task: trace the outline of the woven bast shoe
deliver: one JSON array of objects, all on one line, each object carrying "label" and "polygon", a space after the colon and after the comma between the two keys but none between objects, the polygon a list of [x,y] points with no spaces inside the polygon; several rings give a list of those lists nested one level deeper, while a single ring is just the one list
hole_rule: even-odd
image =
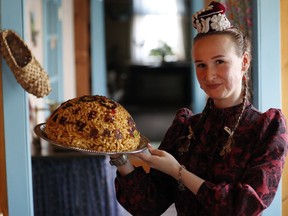
[{"label": "woven bast shoe", "polygon": [[18,83],[28,92],[34,95],[39,98],[47,95],[51,92],[51,88],[48,74],[44,70],[40,64],[35,58],[32,54],[26,43],[12,30],[3,30],[0,34],[0,40],[2,56],[3,56],[14,75]]}]

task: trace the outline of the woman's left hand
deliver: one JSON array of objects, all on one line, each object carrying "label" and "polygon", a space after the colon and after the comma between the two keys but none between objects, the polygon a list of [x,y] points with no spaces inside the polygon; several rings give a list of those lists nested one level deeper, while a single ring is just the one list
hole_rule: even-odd
[{"label": "woman's left hand", "polygon": [[180,165],[179,163],[172,155],[165,151],[157,149],[152,147],[151,144],[148,144],[148,149],[150,153],[151,154],[143,153],[139,153],[132,155],[139,158],[145,162],[152,168],[156,169],[173,177],[176,178],[178,177],[178,173]]}]

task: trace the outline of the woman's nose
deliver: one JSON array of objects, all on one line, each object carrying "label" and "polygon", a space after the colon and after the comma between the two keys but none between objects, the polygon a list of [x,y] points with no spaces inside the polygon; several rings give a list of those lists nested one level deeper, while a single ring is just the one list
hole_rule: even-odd
[{"label": "woman's nose", "polygon": [[206,73],[206,80],[209,81],[210,81],[216,78],[216,71],[212,68],[207,68]]}]

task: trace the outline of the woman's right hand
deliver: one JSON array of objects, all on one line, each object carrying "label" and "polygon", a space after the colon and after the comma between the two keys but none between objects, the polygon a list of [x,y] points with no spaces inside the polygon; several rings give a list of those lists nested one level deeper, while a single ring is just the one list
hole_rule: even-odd
[{"label": "woman's right hand", "polygon": [[151,144],[148,144],[148,149],[150,153],[151,154],[143,153],[139,153],[132,155],[139,158],[145,162],[152,168],[156,169],[173,177],[176,179],[178,178],[179,167],[181,166],[179,163],[172,155],[165,151],[157,149],[152,147]]}]

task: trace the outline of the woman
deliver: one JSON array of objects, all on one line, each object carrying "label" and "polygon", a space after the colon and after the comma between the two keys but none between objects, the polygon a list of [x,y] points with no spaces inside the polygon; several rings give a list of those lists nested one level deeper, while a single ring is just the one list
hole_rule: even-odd
[{"label": "woman", "polygon": [[133,215],[161,215],[174,202],[178,215],[214,215],[223,216],[232,215],[251,216],[258,215],[271,204],[277,190],[284,164],[287,148],[287,131],[283,114],[277,109],[270,109],[262,114],[251,104],[248,90],[250,58],[250,43],[237,28],[231,26],[225,15],[225,9],[220,3],[212,2],[206,9],[196,13],[193,17],[194,27],[198,30],[198,34],[195,38],[192,52],[198,81],[208,97],[206,106],[201,114],[194,115],[191,111],[185,108],[179,110],[158,149],[154,149],[149,144],[148,148],[151,154],[141,153],[135,155],[150,165],[151,169],[148,174],[141,168],[134,168],[125,156],[111,158],[111,165],[116,163],[118,172],[115,182],[118,201]]}]

